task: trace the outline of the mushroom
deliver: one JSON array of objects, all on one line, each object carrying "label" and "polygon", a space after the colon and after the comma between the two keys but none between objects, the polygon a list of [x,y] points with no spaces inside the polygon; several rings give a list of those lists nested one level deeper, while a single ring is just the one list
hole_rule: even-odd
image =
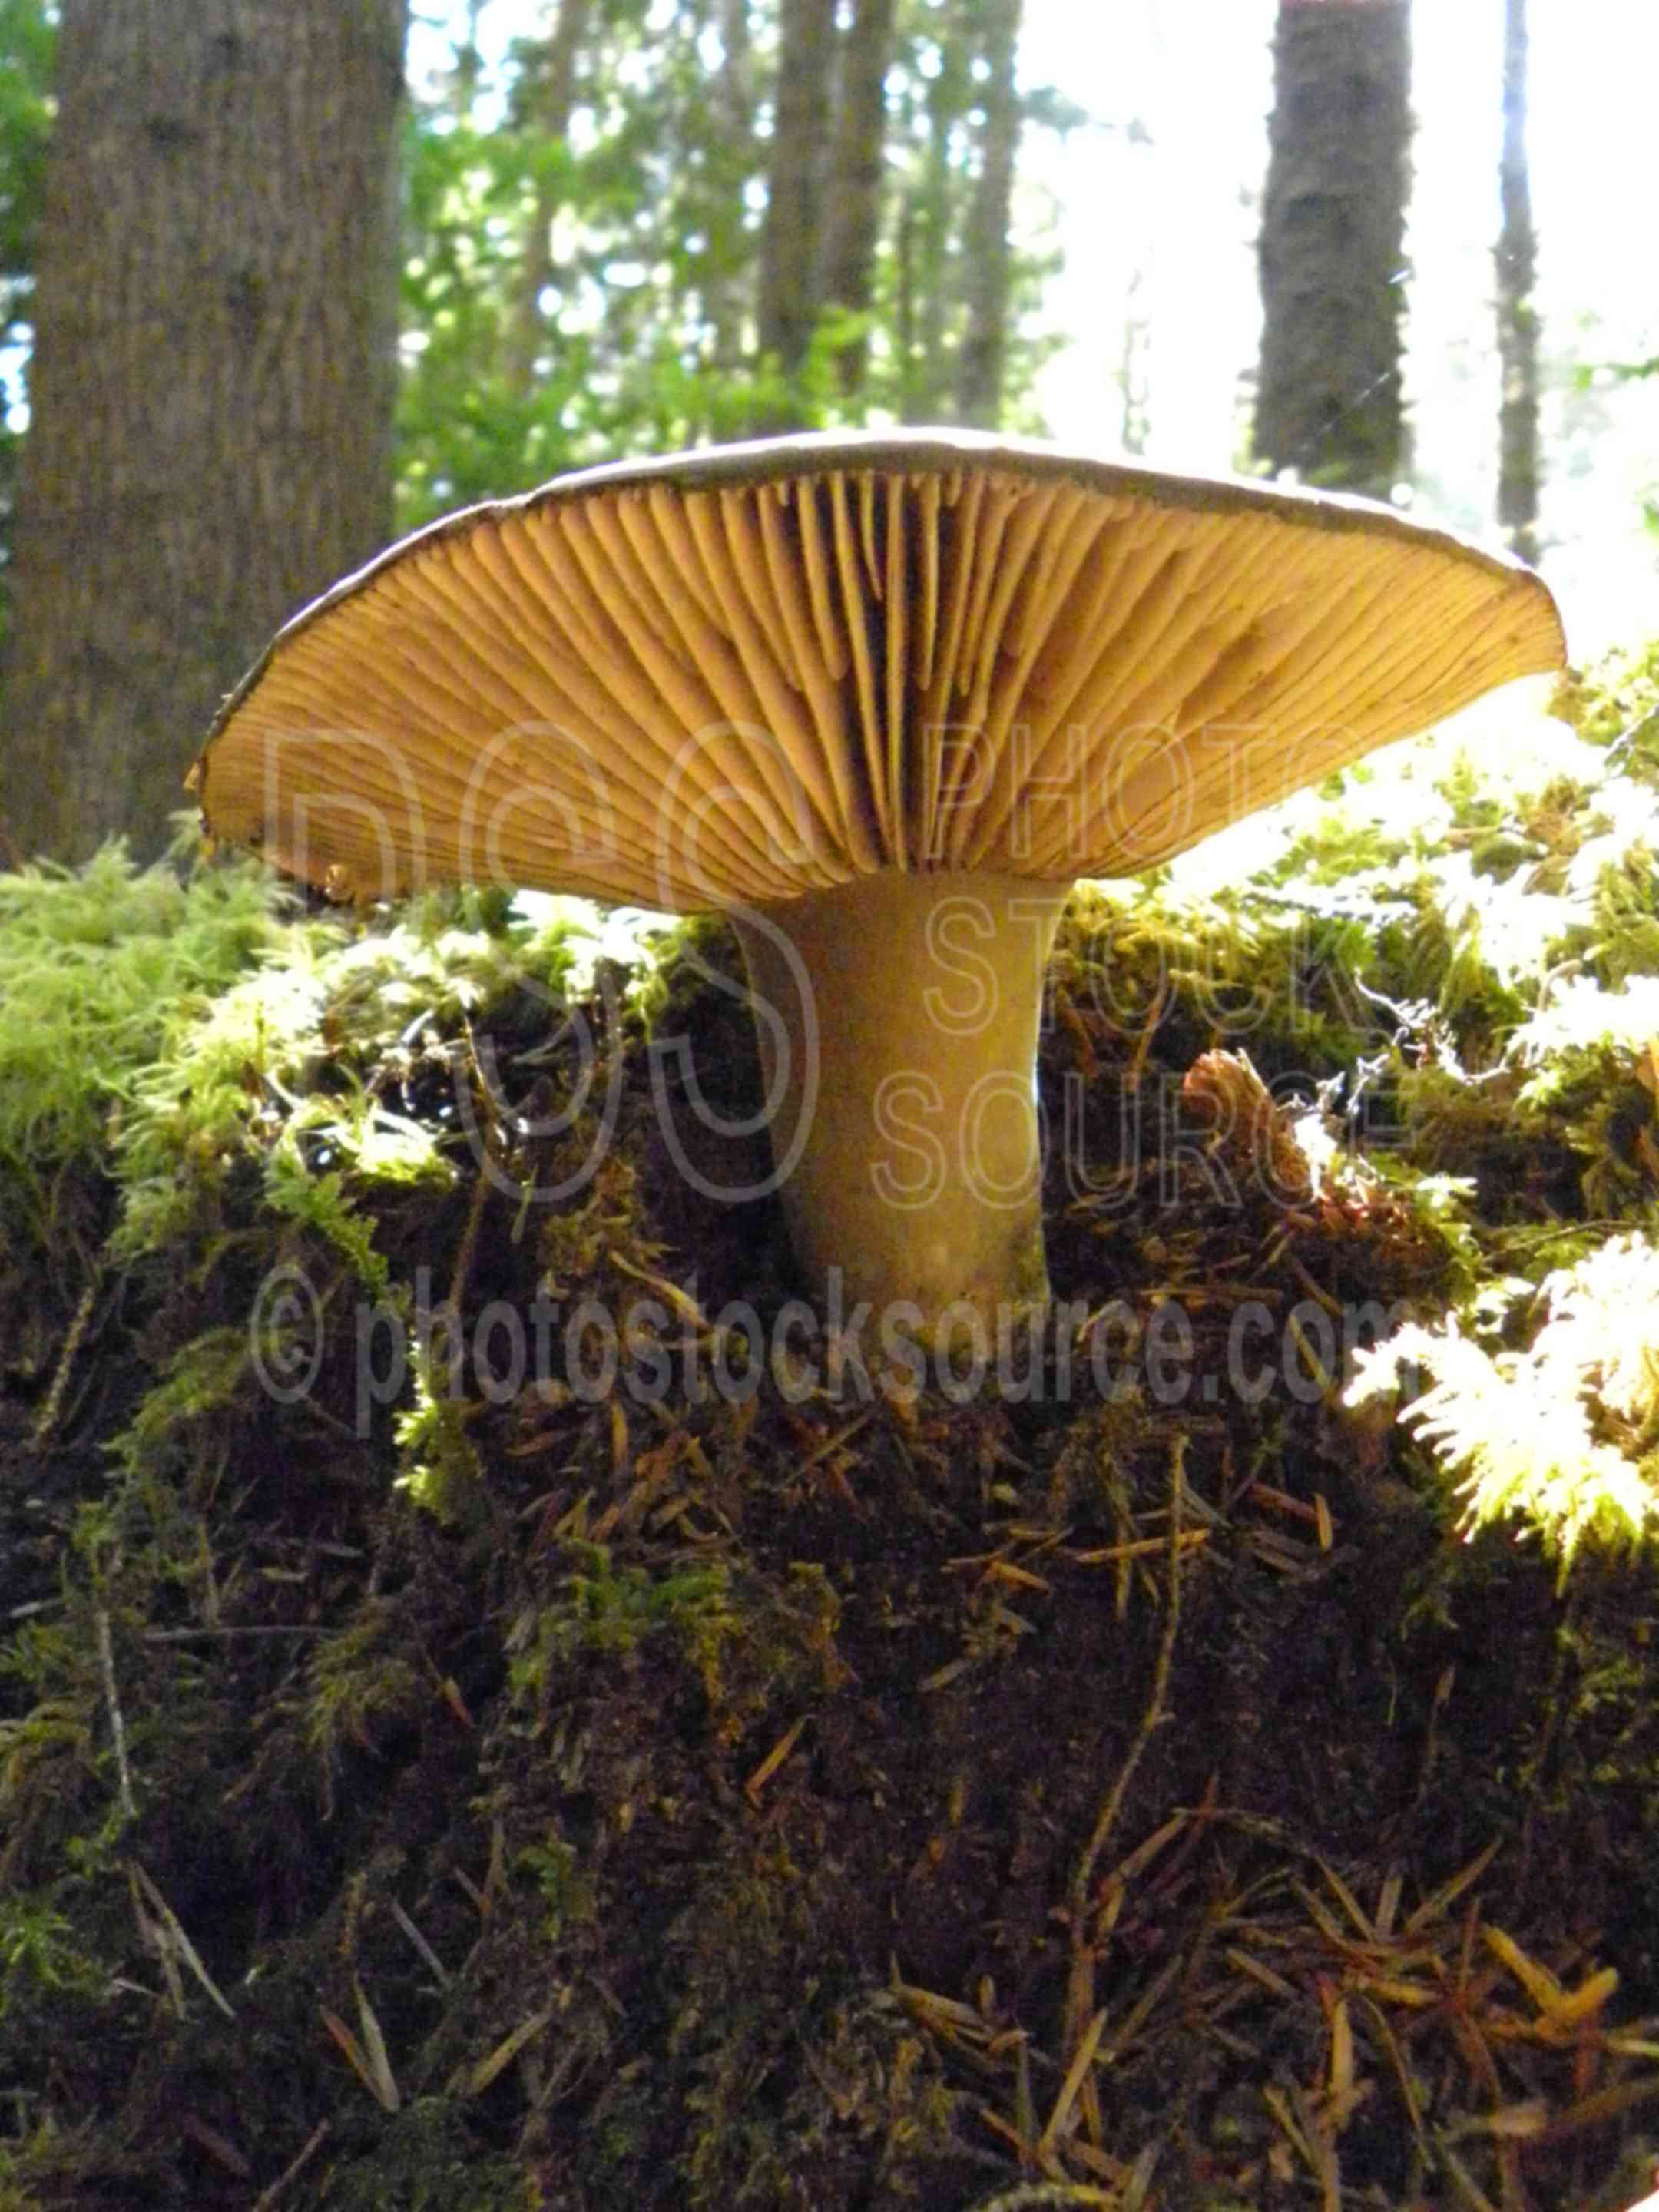
[{"label": "mushroom", "polygon": [[1562,665],[1561,624],[1543,582],[1519,563],[1357,499],[1130,469],[980,434],[913,431],[799,437],[590,470],[441,520],[396,545],[291,620],[222,708],[191,777],[212,835],[259,846],[280,866],[343,895],[376,899],[447,879],[501,881],[678,911],[723,909],[736,924],[752,983],[777,1176],[798,1261],[811,1286],[913,1311],[921,1328],[1045,1299],[1035,1063],[1044,962],[1073,879],[1139,872],[1376,747],[1423,730],[1500,682]]}]

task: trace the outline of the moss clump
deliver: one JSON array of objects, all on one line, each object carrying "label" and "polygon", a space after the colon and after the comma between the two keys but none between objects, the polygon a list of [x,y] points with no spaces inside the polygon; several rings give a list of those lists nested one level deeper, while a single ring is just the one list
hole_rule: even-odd
[{"label": "moss clump", "polygon": [[524,1650],[514,1664],[514,1689],[534,1698],[545,1692],[550,1674],[582,1652],[628,1658],[649,1638],[664,1630],[678,1635],[708,1674],[716,1672],[720,1639],[731,1626],[726,1569],[720,1561],[656,1577],[638,1565],[616,1568],[607,1547],[575,1541],[566,1547],[575,1563],[563,1582],[557,1601],[523,1627]]},{"label": "moss clump", "polygon": [[[1488,1285],[1480,1311],[1485,1343],[1465,1334],[1455,1321],[1437,1329],[1409,1325],[1363,1359],[1366,1370],[1347,1394],[1357,1406],[1378,1390],[1397,1388],[1401,1365],[1419,1367],[1434,1386],[1412,1400],[1407,1419],[1449,1469],[1464,1475],[1465,1528],[1516,1519],[1559,1554],[1564,1576],[1580,1543],[1594,1535],[1607,1547],[1644,1544],[1659,1516],[1659,1249],[1647,1240],[1626,1236],[1604,1243],[1572,1267],[1550,1275],[1536,1294],[1523,1278],[1509,1284],[1507,1298]],[[1504,1334],[1518,1304],[1542,1310],[1523,1349],[1503,1349]]]},{"label": "moss clump", "polygon": [[200,872],[187,881],[167,866],[138,870],[118,844],[109,846],[78,872],[40,866],[0,876],[0,1247],[16,1264],[92,1233],[93,1222],[81,1214],[142,1074],[154,1067],[239,976],[280,942],[283,896],[267,875],[246,863]]},{"label": "moss clump", "polygon": [[[211,991],[178,974],[107,1060],[93,1050],[50,1115],[8,1091],[3,1199],[32,1237],[77,1223],[54,1279],[26,1254],[0,1289],[0,2191],[56,2211],[241,2208],[276,2185],[315,2205],[945,2211],[1049,2194],[1264,2207],[1297,2190],[1404,2207],[1456,2187],[1551,2207],[1595,2202],[1632,2144],[1659,1981],[1652,1565],[1654,1214],[1659,1167],[1649,1004],[1655,893],[1641,749],[1602,744],[1601,692],[1528,778],[1419,759],[1404,818],[1385,806],[1386,765],[1304,804],[1259,860],[1200,902],[1173,872],[1079,896],[1060,935],[1042,1049],[1048,1240],[1065,1320],[1009,1346],[1002,1372],[902,1378],[797,1311],[776,1212],[707,1195],[753,1180],[758,1073],[728,939],[697,925],[633,987],[489,898],[325,922],[254,900],[246,939],[207,927],[253,892],[239,873],[144,887],[123,864],[32,882],[15,917],[33,963],[97,902],[143,901],[222,947]],[[1370,1360],[1404,1387],[1352,1408],[1343,1387]]]},{"label": "moss clump", "polygon": [[517,2160],[479,2156],[477,2145],[447,2100],[422,2100],[397,2112],[374,2130],[374,2141],[343,2154],[324,2154],[310,2184],[333,2212],[542,2212],[548,2200],[533,2176]]}]

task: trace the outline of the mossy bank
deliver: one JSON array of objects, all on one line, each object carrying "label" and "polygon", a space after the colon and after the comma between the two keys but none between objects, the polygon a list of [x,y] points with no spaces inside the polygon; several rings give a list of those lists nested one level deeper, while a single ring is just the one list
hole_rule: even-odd
[{"label": "mossy bank", "polygon": [[1498,747],[1509,781],[1443,756],[1346,779],[1199,901],[1179,876],[1080,894],[1061,926],[1041,1041],[1048,1243],[1059,1319],[984,1348],[983,1371],[908,1362],[795,1306],[732,940],[696,925],[621,964],[477,896],[363,921],[298,908],[239,866],[142,876],[110,852],[78,876],[0,878],[0,2207],[32,2208],[957,2208],[1043,2200],[1126,2207],[1624,2205],[1643,2193],[1659,2067],[1659,1751],[1650,1524],[1659,1429],[1659,984],[1655,667],[1638,657],[1568,696],[1577,731]]}]

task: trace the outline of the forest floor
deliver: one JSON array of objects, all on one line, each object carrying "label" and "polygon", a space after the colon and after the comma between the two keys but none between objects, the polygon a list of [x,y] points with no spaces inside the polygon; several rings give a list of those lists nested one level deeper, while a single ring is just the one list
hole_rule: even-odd
[{"label": "forest floor", "polygon": [[[1437,827],[1313,821],[1255,882],[1199,909],[1163,884],[1078,897],[1054,958],[1042,1053],[1050,1267],[1064,1324],[1007,1347],[1000,1379],[934,1372],[914,1389],[796,1311],[776,1206],[700,1196],[764,1176],[754,1045],[723,933],[689,928],[634,976],[471,896],[372,927],[283,912],[252,871],[139,877],[118,858],[0,888],[0,2209],[877,2212],[1095,2203],[1127,2212],[1623,2210],[1653,2188],[1659,2128],[1659,1611],[1645,1523],[1659,1428],[1657,879],[1647,842],[1659,772],[1650,662],[1574,693],[1573,769],[1517,797],[1454,770]],[[1400,1323],[1407,1371],[1351,1403],[1356,1352]],[[1505,900],[1535,922],[1531,963],[1499,946]]]}]

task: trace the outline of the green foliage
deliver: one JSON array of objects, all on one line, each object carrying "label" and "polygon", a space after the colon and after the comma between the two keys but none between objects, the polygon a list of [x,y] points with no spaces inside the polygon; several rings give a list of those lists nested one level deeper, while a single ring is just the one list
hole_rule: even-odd
[{"label": "green foliage", "polygon": [[23,1826],[23,1810],[29,1796],[40,1794],[43,1776],[52,1793],[67,1798],[66,1776],[73,1770],[83,1775],[91,1769],[93,1735],[88,1696],[70,1655],[61,1654],[50,1682],[51,1693],[40,1696],[24,1715],[0,1723],[0,1808],[9,1815],[9,1826]]},{"label": "green foliage", "polygon": [[[733,112],[764,114],[777,33],[773,4],[747,9],[748,58],[723,76],[717,27],[704,5],[647,9],[639,0],[596,0],[575,64],[576,105],[568,132],[552,136],[542,120],[548,42],[520,39],[497,70],[473,56],[426,88],[405,134],[406,223],[398,486],[400,520],[410,526],[454,507],[525,489],[575,465],[744,436],[769,423],[948,419],[968,289],[968,211],[975,180],[982,31],[975,12],[941,0],[913,0],[902,10],[888,82],[884,198],[868,316],[827,305],[805,363],[792,379],[755,349],[753,324],[769,139]],[[1014,252],[1006,385],[1011,423],[1034,428],[1028,397],[1036,368],[1058,341],[1032,334],[1054,255],[1042,249]],[[1026,130],[1063,134],[1083,114],[1051,89],[1024,95]],[[869,337],[867,375],[857,393],[842,391],[836,358],[859,334]],[[538,230],[546,225],[550,249],[545,282],[534,298]]]},{"label": "green foliage", "polygon": [[[15,342],[20,324],[27,323],[38,231],[44,200],[46,158],[51,129],[51,96],[57,42],[55,13],[40,0],[0,0],[0,335],[9,345]],[[22,395],[8,393],[9,404]]]},{"label": "green foliage", "polygon": [[[448,83],[411,118],[406,148],[407,204],[403,385],[398,415],[399,517],[411,524],[460,504],[526,488],[573,465],[742,434],[764,401],[752,361],[725,357],[711,318],[716,293],[748,280],[758,231],[743,196],[756,161],[716,117],[697,43],[704,26],[685,9],[651,17],[632,0],[599,0],[580,61],[586,95],[580,128],[561,140],[540,125],[537,81],[545,52],[537,41],[518,41],[497,78],[476,72],[459,112]],[[544,290],[531,300],[532,230],[549,223],[552,258]]]},{"label": "green foliage", "polygon": [[1650,787],[1659,781],[1659,639],[1637,647],[1611,653],[1592,670],[1571,672],[1559,687],[1555,707],[1590,744],[1614,748],[1614,757],[1634,777]]},{"label": "green foliage", "polygon": [[[27,402],[27,376],[20,357],[27,342],[37,239],[45,197],[46,163],[52,118],[51,96],[56,46],[55,11],[40,0],[0,0],[0,343],[8,358],[0,382],[0,569],[9,556]],[[0,640],[4,636],[6,599],[0,592]]]},{"label": "green foliage", "polygon": [[[301,1110],[268,1154],[265,1167],[265,1197],[274,1212],[309,1230],[343,1255],[361,1284],[380,1302],[390,1302],[392,1285],[385,1260],[374,1246],[374,1226],[347,1195],[344,1175],[337,1169],[319,1173],[307,1164],[296,1140],[301,1127],[317,1126],[308,1109]],[[428,1133],[408,1124],[385,1131],[363,1127],[366,1121],[377,1118],[363,1101],[358,1112],[344,1122],[328,1116],[322,1125],[359,1170],[401,1180],[449,1180]]]},{"label": "green foliage", "polygon": [[1651,763],[1642,729],[1656,698],[1652,653],[1623,656],[1559,695],[1587,747],[1529,793],[1464,763],[1441,786],[1451,816],[1417,827],[1419,912],[1439,933],[1415,981],[1431,989],[1448,1034],[1429,1063],[1401,1073],[1397,1090],[1413,1120],[1404,1175],[1420,1199],[1429,1188],[1415,1170],[1425,1157],[1483,1164],[1495,1146],[1551,1152],[1575,1164],[1579,1205],[1565,1219],[1538,1222],[1523,1188],[1513,1188],[1516,1218],[1493,1215],[1505,1181],[1461,1179],[1463,1254],[1456,1310],[1437,1324],[1411,1324],[1363,1359],[1352,1402],[1408,1386],[1401,1415],[1457,1478],[1466,1529],[1505,1521],[1540,1539],[1566,1567],[1587,1540],[1613,1546],[1645,1540],[1659,1504],[1659,1257],[1653,1237],[1659,1186],[1659,876],[1652,858]]},{"label": "green foliage", "polygon": [[581,412],[590,348],[581,338],[562,349],[558,371],[526,396],[508,390],[501,366],[502,343],[522,258],[524,203],[534,192],[534,153],[511,133],[484,133],[449,118],[411,118],[405,137],[405,254],[402,289],[404,375],[398,406],[399,523],[409,527],[447,510],[528,486],[586,456]]}]

